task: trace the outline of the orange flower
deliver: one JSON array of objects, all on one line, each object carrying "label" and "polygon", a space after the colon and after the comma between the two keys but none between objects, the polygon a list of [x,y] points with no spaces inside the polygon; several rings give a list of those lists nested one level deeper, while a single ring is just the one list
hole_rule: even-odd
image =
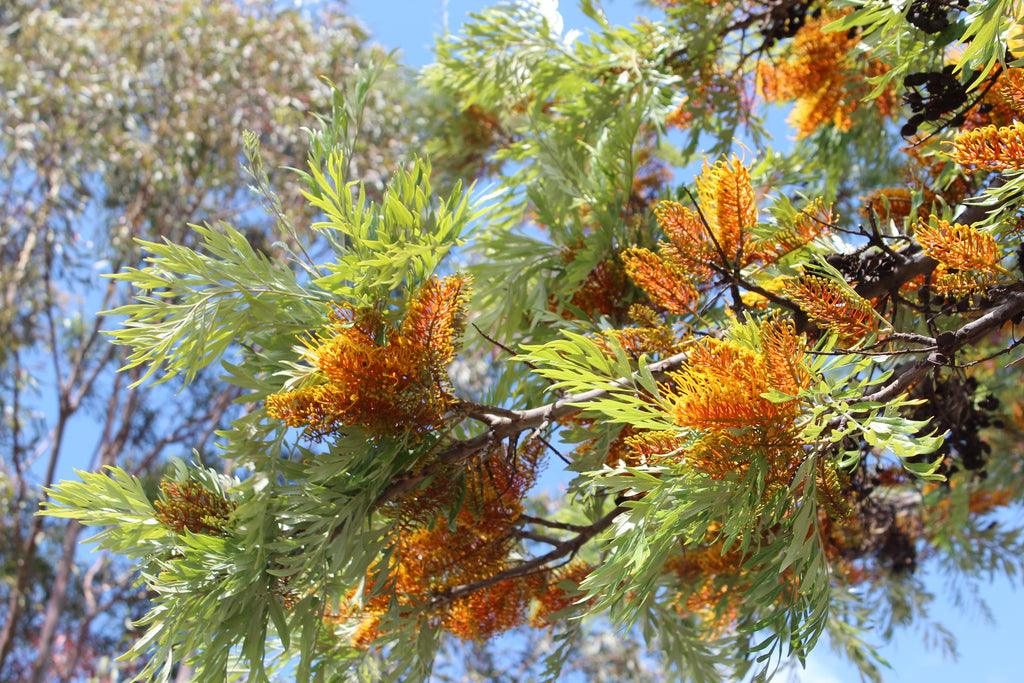
[{"label": "orange flower", "polygon": [[401,326],[396,329],[378,311],[337,308],[331,314],[331,326],[326,334],[307,343],[307,355],[324,381],[320,384],[267,397],[267,414],[294,427],[304,427],[311,438],[321,438],[345,426],[360,426],[373,436],[393,432],[398,428],[418,436],[439,427],[443,421],[451,400],[446,368],[453,356],[457,339],[461,335],[469,280],[464,276],[452,276],[440,281],[432,278],[417,293]]},{"label": "orange flower", "polygon": [[737,259],[743,264],[749,263],[749,256],[744,251],[752,229],[756,225],[758,215],[755,194],[750,182],[749,171],[738,158],[734,157],[730,161],[722,160],[709,167],[705,161],[702,173],[697,179],[697,191],[700,205],[717,243],[716,250],[720,248],[728,264]]},{"label": "orange flower", "polygon": [[[685,367],[672,374],[664,389],[675,423],[684,429],[679,432],[649,432],[629,437],[626,442],[638,460],[655,462],[668,458],[686,468],[720,480],[734,474],[743,475],[753,466],[765,468],[766,496],[783,486],[806,455],[799,438],[800,427],[797,423],[805,408],[798,395],[811,384],[812,378],[804,359],[804,339],[796,334],[791,324],[770,317],[761,324],[762,349],[758,352],[730,340],[705,339],[692,346]],[[789,400],[768,399],[767,395],[773,390],[792,396]]]},{"label": "orange flower", "polygon": [[875,214],[882,223],[888,223],[891,219],[897,226],[902,225],[903,221],[911,215],[912,205],[912,195],[909,189],[898,187],[873,190],[862,198],[867,204],[866,208],[861,213],[867,217]]},{"label": "orange flower", "polygon": [[[581,593],[578,587],[594,568],[587,563],[578,558],[550,573],[549,579],[534,593],[534,605],[529,618],[530,625],[535,628],[546,628],[556,624],[548,618],[555,613],[575,603],[580,597]],[[571,587],[564,585],[569,583]]]},{"label": "orange flower", "polygon": [[[789,120],[796,127],[798,138],[806,137],[829,124],[842,132],[849,130],[852,124],[852,115],[861,105],[860,101],[869,91],[866,79],[883,73],[884,68],[879,62],[862,57],[854,57],[860,36],[841,31],[824,31],[827,25],[842,17],[842,13],[824,13],[819,17],[810,19],[794,38],[789,48],[790,59],[773,67],[760,67],[758,74],[758,91],[769,101],[797,100]],[[871,105],[883,117],[891,116],[897,110],[897,97],[894,90],[888,88]]]},{"label": "orange flower", "polygon": [[1024,68],[1009,68],[1004,72],[1000,81],[1000,86],[998,93],[1006,103],[1016,111],[1020,113],[1024,113]]},{"label": "orange flower", "polygon": [[623,261],[626,272],[637,284],[645,290],[655,304],[663,307],[671,313],[680,314],[690,313],[697,298],[697,292],[691,277],[677,267],[645,248],[628,250],[623,253]]},{"label": "orange flower", "polygon": [[838,334],[842,343],[848,345],[854,343],[875,330],[877,324],[870,302],[842,288],[839,284],[822,277],[811,275],[807,275],[797,279],[790,280],[783,288],[784,293],[799,305],[818,326]]},{"label": "orange flower", "polygon": [[830,206],[826,208],[822,199],[818,198],[814,200],[795,217],[792,226],[780,230],[768,238],[761,240],[752,248],[757,253],[759,262],[773,262],[806,245],[823,234],[827,234],[833,225],[838,221],[838,217],[833,214]]},{"label": "orange flower", "polygon": [[[392,505],[384,511],[399,520],[398,533],[388,567],[379,566],[366,582],[371,587],[383,580],[388,589],[370,597],[360,613],[346,616],[361,619],[353,636],[353,644],[364,648],[379,636],[379,617],[388,612],[394,599],[401,605],[424,606],[447,590],[488,578],[512,565],[510,555],[518,541],[513,533],[523,509],[522,499],[535,481],[546,444],[538,438],[527,443],[511,459],[502,445],[496,446],[478,466],[459,479],[453,471],[443,471],[432,483],[408,501]],[[481,640],[525,622],[534,579],[529,577],[502,581],[441,606],[429,616],[455,636],[465,639]],[[451,515],[449,510],[456,490],[464,491],[460,508]]]},{"label": "orange flower", "polygon": [[769,384],[781,392],[795,396],[811,385],[813,379],[804,360],[806,341],[804,335],[797,335],[793,322],[773,316],[761,323],[761,352],[768,375]]},{"label": "orange flower", "polygon": [[155,517],[159,523],[179,533],[187,531],[196,534],[225,535],[229,527],[230,516],[236,506],[234,502],[227,500],[220,493],[209,490],[196,481],[176,482],[169,482],[165,480],[159,484],[167,499],[166,502],[159,500],[153,502],[157,511]]},{"label": "orange flower", "polygon": [[530,600],[529,577],[519,577],[501,581],[455,602],[441,620],[442,628],[462,640],[483,641],[522,624],[527,620],[527,608]]},{"label": "orange flower", "polygon": [[650,297],[653,302],[672,313],[683,314],[691,312],[697,297],[697,282],[707,282],[713,274],[712,264],[730,270],[736,266],[743,267],[760,258],[754,246],[752,229],[757,223],[756,196],[750,182],[749,171],[737,157],[730,160],[721,160],[712,166],[706,164],[696,182],[701,212],[695,211],[673,201],[661,201],[655,208],[655,215],[668,240],[659,244],[657,254],[645,248],[628,249],[622,256],[626,272]]},{"label": "orange flower", "polygon": [[[622,263],[617,255],[613,254],[595,265],[588,274],[585,280],[573,294],[570,301],[571,307],[564,307],[560,314],[567,318],[573,317],[573,308],[577,309],[590,318],[605,316],[614,320],[621,316],[628,308],[627,295],[628,280]],[[567,264],[572,263],[576,257],[576,249],[563,249],[563,262]],[[552,294],[548,303],[551,310],[559,310],[558,299]]]},{"label": "orange flower", "polygon": [[673,201],[661,201],[655,208],[655,215],[659,224],[669,239],[669,243],[660,245],[661,254],[685,272],[698,277],[706,277],[712,275],[707,263],[721,261],[712,249],[707,230],[699,213]]},{"label": "orange flower", "polygon": [[992,274],[980,272],[949,270],[941,264],[933,273],[932,288],[937,294],[959,298],[967,296],[984,291],[988,287],[997,283],[998,279]]},{"label": "orange flower", "polygon": [[690,548],[669,558],[665,565],[665,572],[675,575],[682,584],[682,589],[673,603],[681,614],[697,616],[711,634],[720,634],[734,626],[745,590],[751,586],[749,580],[744,578],[744,565],[747,559],[735,545],[725,552],[722,541],[709,541],[706,545]]},{"label": "orange flower", "polygon": [[775,420],[780,406],[760,397],[769,389],[767,369],[757,353],[732,341],[707,339],[692,347],[685,370],[672,374],[673,420],[682,427],[699,430],[720,430],[762,425]]},{"label": "orange flower", "polygon": [[1000,270],[999,260],[1000,248],[990,233],[983,233],[972,226],[958,223],[952,224],[932,216],[930,224],[922,222],[918,226],[915,236],[925,253],[949,269],[968,270],[994,274]]},{"label": "orange flower", "polygon": [[643,306],[635,305],[630,308],[631,315],[636,321],[636,313],[640,318],[641,326],[618,329],[604,330],[593,336],[595,342],[608,356],[614,356],[612,345],[613,339],[625,353],[635,358],[645,354],[649,356],[667,356],[680,350],[681,339],[669,327],[656,319],[653,311]]},{"label": "orange flower", "polygon": [[1024,122],[1017,121],[1011,125],[998,128],[992,125],[957,134],[953,141],[953,150],[951,157],[954,161],[964,167],[998,171],[1024,168]]}]

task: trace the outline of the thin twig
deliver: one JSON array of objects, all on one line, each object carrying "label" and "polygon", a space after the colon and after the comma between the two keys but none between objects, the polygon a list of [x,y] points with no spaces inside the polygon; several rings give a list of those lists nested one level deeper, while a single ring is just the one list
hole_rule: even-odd
[{"label": "thin twig", "polygon": [[589,540],[609,527],[617,516],[629,508],[617,506],[599,520],[588,526],[573,538],[560,542],[549,552],[541,556],[519,563],[478,581],[451,587],[436,595],[429,603],[428,609],[436,609],[475,592],[509,579],[522,577],[549,569],[550,564],[566,556],[572,557]]}]

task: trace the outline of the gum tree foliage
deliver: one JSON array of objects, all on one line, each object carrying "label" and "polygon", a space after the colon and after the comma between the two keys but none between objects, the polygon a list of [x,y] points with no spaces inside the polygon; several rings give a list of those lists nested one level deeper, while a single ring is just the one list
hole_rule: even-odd
[{"label": "gum tree foliage", "polygon": [[[154,494],[129,472],[115,466],[51,488],[46,514],[100,527],[95,543],[132,559],[155,600],[127,657],[145,658],[141,679],[165,680],[184,662],[205,679],[413,680],[429,676],[439,648],[465,642],[466,662],[492,676],[545,675],[586,664],[586,654],[611,628],[637,643],[634,657],[615,658],[605,673],[623,678],[709,680],[775,672],[780,662],[803,659],[824,634],[870,678],[881,677],[873,645],[911,623],[952,647],[940,626],[930,624],[918,568],[927,561],[949,573],[961,600],[992,573],[1020,571],[1021,536],[995,513],[1020,499],[1019,327],[1024,310],[1020,267],[1023,85],[1018,4],[1008,1],[941,3],[663,0],[657,17],[627,26],[609,26],[595,2],[582,3],[593,24],[586,34],[568,34],[551,2],[506,4],[487,11],[437,44],[437,62],[422,73],[437,108],[430,144],[436,169],[497,179],[486,193],[456,183],[437,193],[425,158],[400,164],[377,201],[348,162],[357,147],[347,128],[365,101],[353,91],[311,138],[308,162],[291,177],[318,216],[308,229],[332,246],[322,259],[269,260],[227,222],[196,227],[193,243],[146,241],[147,264],[114,276],[136,288],[135,301],[114,311],[129,372],[182,387],[212,366],[249,410],[216,436],[231,471],[180,463]],[[777,150],[763,124],[770,102],[789,106],[794,146]],[[485,645],[511,630],[536,649],[511,664]],[[565,482],[557,496],[537,483],[543,470]],[[251,136],[247,163],[268,167]]]},{"label": "gum tree foliage", "polygon": [[[124,645],[126,622],[145,615],[146,588],[137,586],[126,562],[107,553],[90,555],[76,551],[79,523],[33,516],[41,499],[39,485],[52,485],[58,472],[115,465],[146,481],[155,495],[168,454],[210,459],[214,432],[245,409],[231,403],[241,392],[198,367],[188,388],[146,392],[136,385],[141,371],[115,372],[128,361],[126,352],[105,339],[119,321],[94,314],[129,302],[133,292],[120,281],[103,277],[142,263],[137,239],[200,245],[188,222],[231,220],[245,232],[247,241],[274,258],[313,246],[290,226],[310,220],[311,212],[300,200],[293,176],[279,169],[304,162],[307,137],[300,128],[332,108],[332,91],[324,77],[347,88],[359,88],[359,65],[381,59],[357,24],[343,15],[324,11],[315,18],[279,8],[280,3],[128,3],[76,0],[68,2],[5,2],[0,10],[0,283],[4,305],[0,308],[0,507],[3,517],[0,551],[0,680],[69,680],[115,670],[110,660]],[[411,139],[389,127],[410,117],[401,104],[402,80],[395,71],[368,93],[360,122],[360,145],[348,159],[349,171],[367,179],[368,192],[379,192],[384,174]],[[254,177],[244,171],[243,129],[253,129],[261,140],[266,173]],[[287,199],[264,213],[249,186],[273,183]]]}]

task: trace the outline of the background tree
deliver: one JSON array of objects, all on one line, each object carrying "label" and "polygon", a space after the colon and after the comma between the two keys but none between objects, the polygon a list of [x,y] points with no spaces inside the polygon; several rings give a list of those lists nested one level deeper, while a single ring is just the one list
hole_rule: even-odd
[{"label": "background tree", "polygon": [[[362,28],[342,14],[323,10],[314,17],[266,3],[178,2],[134,5],[86,0],[60,3],[8,2],[0,12],[0,92],[0,150],[2,312],[0,316],[0,405],[3,409],[0,505],[2,509],[0,675],[3,680],[72,680],[114,668],[110,660],[123,645],[126,621],[143,616],[147,597],[126,563],[108,555],[84,557],[76,548],[80,524],[32,516],[40,501],[39,490],[73,467],[120,466],[149,481],[154,494],[168,453],[210,459],[213,434],[241,411],[232,402],[240,393],[204,371],[182,393],[138,388],[139,370],[116,373],[127,355],[103,338],[118,322],[94,313],[127,302],[132,293],[119,282],[100,277],[142,262],[136,239],[195,243],[187,222],[230,220],[242,225],[249,243],[274,259],[312,246],[293,227],[310,218],[283,166],[302,164],[307,138],[300,128],[331,107],[331,90],[322,78],[354,88],[362,65],[383,55],[368,46]],[[396,128],[410,115],[402,103],[403,77],[393,72],[377,83],[358,122],[361,145],[349,159],[350,169],[366,179],[369,193],[379,192],[384,171],[413,139]],[[265,174],[252,177],[243,170],[243,128],[257,131],[267,165]],[[270,183],[290,189],[268,217],[249,188]]]},{"label": "background tree", "polygon": [[[871,678],[880,676],[864,632],[890,633],[912,614],[924,618],[915,570],[932,557],[969,582],[1020,569],[1020,536],[991,513],[1019,499],[1020,396],[1013,387],[1024,296],[1020,279],[1020,93],[1013,3],[999,0],[956,6],[931,3],[666,3],[662,20],[613,28],[591,2],[582,5],[598,26],[589,36],[567,36],[550,2],[491,9],[442,42],[423,82],[455,116],[434,121],[438,168],[500,175],[500,186],[474,207],[457,183],[435,195],[427,161],[402,165],[373,203],[347,163],[357,149],[347,126],[367,102],[361,90],[337,97],[334,116],[322,122],[298,179],[332,253],[288,264],[265,258],[228,224],[197,228],[198,245],[150,242],[148,267],[117,274],[139,290],[113,340],[130,348],[129,367],[178,383],[219,361],[250,410],[219,437],[234,471],[180,464],[153,495],[121,468],[53,488],[48,513],[100,526],[99,545],[135,557],[156,603],[131,654],[147,657],[142,676],[165,677],[175,663],[187,662],[208,678],[268,677],[406,679],[429,674],[442,634],[477,643],[528,625],[553,640],[541,669],[553,677],[593,627],[629,628],[654,648],[665,675],[703,681],[773,669],[784,657],[804,658],[824,632]],[[798,143],[787,153],[771,151],[762,123],[762,102],[791,102]],[[453,384],[449,367],[482,354],[496,362],[480,389]],[[542,467],[560,462],[570,481],[560,500],[529,499]],[[729,153],[738,130],[752,138],[745,159]],[[250,136],[249,165],[260,168],[259,148]],[[685,185],[670,180],[673,167],[687,167]],[[453,268],[453,253],[468,255],[469,266]]]}]

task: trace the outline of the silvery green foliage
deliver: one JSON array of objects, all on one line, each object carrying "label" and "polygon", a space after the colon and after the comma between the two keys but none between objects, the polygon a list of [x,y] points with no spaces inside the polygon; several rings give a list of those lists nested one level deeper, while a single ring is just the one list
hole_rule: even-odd
[{"label": "silvery green foliage", "polygon": [[[702,681],[771,676],[787,657],[801,663],[825,633],[870,677],[878,679],[880,661],[868,639],[881,619],[886,634],[912,620],[927,620],[928,594],[908,572],[919,548],[961,556],[963,572],[1020,568],[1018,533],[991,534],[971,518],[972,492],[993,493],[964,474],[950,476],[952,492],[942,488],[950,463],[931,454],[949,441],[927,402],[912,394],[951,354],[972,348],[1024,309],[1024,296],[1015,289],[964,316],[946,308],[925,320],[911,304],[890,318],[880,302],[857,341],[814,328],[809,314],[767,283],[812,272],[837,299],[906,303],[897,296],[921,263],[919,247],[894,224],[872,232],[843,217],[829,228],[872,243],[854,254],[840,237],[808,239],[777,259],[743,260],[719,248],[720,266],[703,273],[701,307],[689,312],[646,311],[680,340],[671,350],[632,349],[613,331],[639,331],[625,311],[585,311],[577,295],[599,267],[633,248],[655,249],[671,236],[651,207],[660,198],[700,205],[686,186],[671,187],[667,167],[696,161],[695,144],[708,131],[725,145],[745,114],[758,141],[762,111],[744,111],[740,89],[718,91],[684,143],[670,150],[663,125],[684,89],[711,67],[743,70],[730,30],[747,33],[731,7],[682,2],[670,21],[610,27],[592,1],[583,3],[597,28],[587,36],[567,34],[551,2],[507,3],[475,17],[459,37],[445,36],[423,81],[452,117],[441,119],[436,140],[445,169],[500,171],[496,187],[479,197],[457,183],[437,192],[430,163],[417,159],[399,167],[379,194],[359,178],[360,122],[384,73],[373,67],[330,95],[331,111],[307,131],[308,157],[279,190],[254,132],[243,143],[254,185],[287,242],[269,256],[229,221],[203,223],[181,240],[148,240],[146,261],[114,276],[136,288],[137,299],[112,311],[123,323],[111,335],[135,381],[192,381],[218,371],[247,410],[217,434],[221,453],[240,475],[232,481],[199,462],[174,472],[236,505],[224,533],[169,533],[149,519],[143,485],[122,468],[53,487],[47,513],[117,530],[100,532],[99,542],[135,558],[142,578],[158,597],[130,654],[148,658],[140,677],[166,681],[181,662],[206,679],[417,680],[429,677],[453,604],[510,579],[527,579],[580,559],[590,568],[558,612],[540,675],[551,681],[618,628],[657,654],[617,659],[617,674]],[[348,422],[317,442],[267,416],[266,397],[322,381],[310,363],[310,340],[323,338],[332,309],[352,309],[394,323],[431,276],[445,273],[457,251],[465,249],[477,282],[464,343],[466,359],[500,358],[471,396],[454,398],[444,428],[414,439],[405,423],[382,435]],[[538,442],[564,462],[564,495],[515,518],[507,564],[453,586],[442,578],[414,596],[391,589],[391,568],[424,559],[402,543],[401,506],[438,480],[448,486],[415,533],[456,530],[461,512],[483,507],[466,482],[475,475],[481,492],[497,464],[514,466]],[[749,231],[760,240],[794,224],[808,193],[832,199],[857,187],[897,182],[892,167],[872,151],[894,145],[895,133],[863,109],[849,131],[824,130],[786,155],[760,149],[749,171],[770,210]],[[309,226],[325,246],[312,258],[287,207],[295,188],[315,214]],[[626,441],[643,459],[608,457],[626,428],[639,437],[667,433],[665,445]],[[777,425],[706,389],[707,376],[742,393]],[[768,385],[767,350],[772,333],[789,381]],[[699,349],[735,369],[727,379],[692,360]],[[1021,494],[1004,459],[993,464],[1009,501]],[[654,300],[624,279],[615,294],[628,303]],[[376,637],[367,647],[354,639],[370,617]],[[744,300],[744,293],[761,295],[771,314]],[[877,472],[895,483],[875,488],[868,478]],[[704,575],[685,574],[694,554]],[[852,258],[866,273],[840,270]],[[683,30],[706,17],[705,31]],[[367,368],[367,386],[384,384]]]}]

